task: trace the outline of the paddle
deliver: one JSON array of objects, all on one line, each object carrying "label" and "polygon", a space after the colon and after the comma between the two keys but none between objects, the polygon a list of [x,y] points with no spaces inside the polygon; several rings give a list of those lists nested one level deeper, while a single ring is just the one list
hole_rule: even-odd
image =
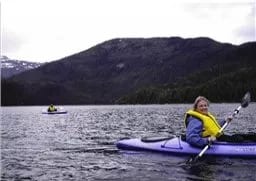
[{"label": "paddle", "polygon": [[[247,92],[242,99],[241,104],[238,108],[236,108],[231,116],[232,116],[232,118],[237,114],[238,114],[241,108],[246,108],[248,106],[251,99],[250,93],[248,92]],[[205,152],[210,148],[211,144],[211,141],[209,144],[205,146],[203,150],[195,157],[191,157],[187,162],[188,163],[196,162],[200,157],[202,157]],[[226,128],[229,123],[230,122],[226,122],[221,128],[219,131],[220,134],[225,128]]]}]

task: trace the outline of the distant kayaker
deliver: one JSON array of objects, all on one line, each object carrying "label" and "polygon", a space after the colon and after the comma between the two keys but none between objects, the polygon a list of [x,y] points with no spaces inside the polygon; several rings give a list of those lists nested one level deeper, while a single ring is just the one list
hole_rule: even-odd
[{"label": "distant kayaker", "polygon": [[219,122],[216,119],[208,110],[209,104],[209,100],[202,96],[200,96],[196,98],[194,102],[193,109],[188,110],[185,115],[186,137],[186,141],[193,146],[199,147],[202,148],[208,144],[215,141],[217,139],[218,141],[237,142],[241,142],[245,139],[249,139],[255,141],[256,141],[256,134],[248,135],[239,134],[229,135],[225,135],[223,132],[219,133],[220,127],[226,123],[224,122],[229,122],[232,120],[232,116],[228,116],[226,119]]},{"label": "distant kayaker", "polygon": [[57,111],[57,109],[52,103],[48,108],[48,112],[52,112]]}]

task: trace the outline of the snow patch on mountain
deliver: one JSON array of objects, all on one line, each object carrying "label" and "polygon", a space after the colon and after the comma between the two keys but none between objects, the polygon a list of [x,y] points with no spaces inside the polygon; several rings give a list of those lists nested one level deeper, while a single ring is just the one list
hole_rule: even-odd
[{"label": "snow patch on mountain", "polygon": [[43,63],[30,62],[21,60],[18,60],[10,59],[6,56],[0,56],[1,64],[1,77],[4,78],[8,78],[12,76],[28,70],[37,68],[43,64]]}]

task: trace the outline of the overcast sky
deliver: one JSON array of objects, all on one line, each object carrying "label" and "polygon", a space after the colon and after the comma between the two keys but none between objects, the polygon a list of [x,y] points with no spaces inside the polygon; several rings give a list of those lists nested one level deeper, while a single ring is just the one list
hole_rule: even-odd
[{"label": "overcast sky", "polygon": [[255,25],[256,11],[256,0],[150,0],[1,0],[1,54],[13,59],[23,60],[37,62],[49,62],[55,60],[80,52],[105,41],[115,38],[140,37],[142,38],[157,37],[167,37],[178,36],[183,38],[208,37],[220,42],[231,43],[237,45],[256,40],[256,29]]}]

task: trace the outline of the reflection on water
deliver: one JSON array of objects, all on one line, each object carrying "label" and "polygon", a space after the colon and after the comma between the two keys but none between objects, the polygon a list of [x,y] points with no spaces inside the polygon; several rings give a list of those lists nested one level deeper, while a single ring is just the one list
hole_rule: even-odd
[{"label": "reflection on water", "polygon": [[[63,106],[69,113],[65,115],[47,115],[41,114],[41,110],[45,108],[41,106],[29,107],[2,107],[1,124],[1,180],[128,180],[222,180],[254,180],[254,174],[256,170],[256,160],[244,159],[203,157],[198,163],[190,165],[185,163],[188,157],[178,157],[169,155],[143,152],[135,152],[119,150],[115,147],[115,142],[120,139],[130,137],[129,138],[151,136],[167,136],[178,135],[184,132],[184,125],[183,120],[184,112],[192,105],[182,104],[174,104],[175,105],[119,106]],[[251,104],[248,108],[240,110],[240,113],[229,126],[226,131],[227,133],[242,132],[256,132],[255,121],[256,104]],[[232,112],[237,106],[237,104],[212,104],[210,108],[219,118],[223,118]]]}]

